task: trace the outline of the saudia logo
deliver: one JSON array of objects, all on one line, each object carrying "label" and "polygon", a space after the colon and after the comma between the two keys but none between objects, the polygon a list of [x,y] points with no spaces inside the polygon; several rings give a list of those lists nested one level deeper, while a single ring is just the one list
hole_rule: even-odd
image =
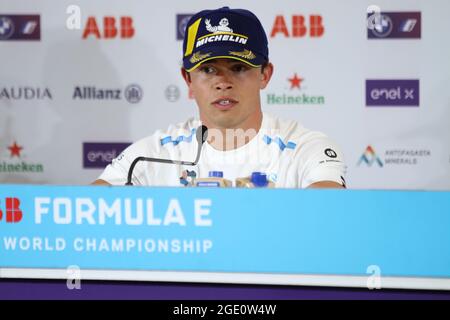
[{"label": "saudia logo", "polygon": [[121,100],[124,98],[130,103],[134,104],[140,102],[143,96],[143,90],[139,85],[135,84],[131,84],[124,89],[110,89],[98,88],[94,86],[76,86],[72,98],[75,100]]},{"label": "saudia logo", "polygon": [[53,98],[49,88],[44,88],[24,86],[24,87],[21,86],[17,87],[0,87],[0,99],[11,100],[33,100],[38,99],[42,100],[44,99],[48,99],[52,100]]},{"label": "saudia logo", "polygon": [[303,91],[307,89],[304,85],[305,78],[300,77],[296,72],[291,77],[287,78],[289,85],[289,94],[284,94],[280,95],[274,94],[267,94],[267,104],[272,105],[322,105],[325,103],[325,99],[323,95],[307,95],[306,93],[298,94],[298,91]]},{"label": "saudia logo", "polygon": [[15,140],[14,143],[8,146],[9,154],[9,161],[0,161],[0,173],[41,173],[45,170],[42,164],[38,164],[30,163],[23,161],[22,151],[25,147],[18,145]]}]

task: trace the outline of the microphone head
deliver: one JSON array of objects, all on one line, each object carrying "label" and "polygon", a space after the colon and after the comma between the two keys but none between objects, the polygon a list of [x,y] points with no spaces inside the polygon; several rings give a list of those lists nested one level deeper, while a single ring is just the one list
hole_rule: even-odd
[{"label": "microphone head", "polygon": [[201,145],[207,140],[208,134],[208,128],[204,125],[198,126],[196,134],[197,142]]}]

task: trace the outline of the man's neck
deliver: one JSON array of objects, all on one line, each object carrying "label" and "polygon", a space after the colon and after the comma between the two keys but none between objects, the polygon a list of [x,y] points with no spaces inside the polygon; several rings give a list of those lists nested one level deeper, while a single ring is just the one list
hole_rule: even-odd
[{"label": "man's neck", "polygon": [[258,133],[261,128],[262,124],[262,120],[263,116],[261,111],[253,119],[249,119],[238,125],[234,128],[225,128],[213,126],[214,125],[209,126],[207,123],[203,122],[206,126],[207,124],[209,130],[208,137],[208,142],[214,149],[222,151],[227,151],[236,149],[241,147],[250,142]]}]

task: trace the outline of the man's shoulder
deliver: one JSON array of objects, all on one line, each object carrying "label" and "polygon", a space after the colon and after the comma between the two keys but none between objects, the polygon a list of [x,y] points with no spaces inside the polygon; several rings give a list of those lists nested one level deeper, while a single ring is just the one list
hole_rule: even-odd
[{"label": "man's shoulder", "polygon": [[312,130],[305,127],[299,122],[295,120],[282,118],[271,114],[264,113],[264,122],[265,129],[269,136],[277,136],[284,140],[290,140],[296,143],[304,143],[311,140],[318,139],[323,139],[328,137],[325,134],[319,131]]},{"label": "man's shoulder", "polygon": [[[274,141],[279,145],[281,150],[288,149],[293,149],[291,154],[296,160],[302,168],[307,168],[307,170],[312,170],[318,168],[322,170],[332,170],[329,168],[336,168],[345,171],[344,158],[341,148],[334,140],[330,138],[324,133],[320,131],[314,131],[306,128],[296,121],[290,120],[284,120],[270,115],[267,119],[272,127],[280,133],[279,138],[270,138],[267,143]],[[332,178],[326,175],[326,178],[320,177],[320,179],[334,181],[340,183],[340,176]],[[320,171],[321,175],[324,171]]]},{"label": "man's shoulder", "polygon": [[168,144],[177,145],[181,142],[190,140],[195,134],[196,128],[200,125],[200,121],[197,119],[192,117],[182,122],[171,124],[165,129],[158,129],[150,135],[140,139],[133,144],[154,144],[162,146]]},{"label": "man's shoulder", "polygon": [[123,153],[128,156],[134,157],[139,156],[146,156],[167,155],[166,152],[171,152],[171,150],[178,149],[183,146],[190,145],[190,142],[195,141],[195,132],[200,121],[194,118],[190,118],[185,121],[174,124],[170,124],[166,129],[158,129],[148,136],[138,139],[127,148]]}]

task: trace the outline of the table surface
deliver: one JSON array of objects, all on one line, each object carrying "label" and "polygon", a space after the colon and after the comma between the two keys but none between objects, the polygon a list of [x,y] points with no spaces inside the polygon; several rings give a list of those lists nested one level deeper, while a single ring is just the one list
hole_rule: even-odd
[{"label": "table surface", "polygon": [[162,300],[282,300],[315,299],[323,300],[332,299],[395,300],[399,299],[404,300],[420,299],[429,300],[450,300],[450,291],[402,290],[376,290],[349,288],[319,287],[247,285],[201,284],[185,283],[135,282],[103,281],[82,281],[80,290],[67,290],[66,282],[61,280],[35,280],[1,279],[0,284],[0,300],[21,299],[55,299],[60,300],[95,299],[139,299]]}]

